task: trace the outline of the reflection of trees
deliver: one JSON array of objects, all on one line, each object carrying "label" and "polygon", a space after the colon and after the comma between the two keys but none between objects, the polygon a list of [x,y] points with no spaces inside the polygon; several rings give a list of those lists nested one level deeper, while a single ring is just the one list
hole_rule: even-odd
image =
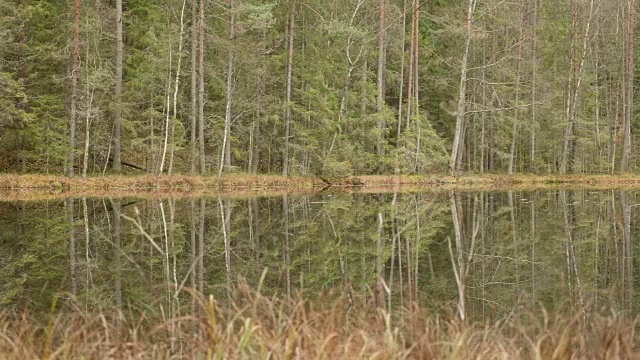
[{"label": "reflection of trees", "polygon": [[[582,311],[585,305],[583,293],[582,283],[578,266],[578,260],[576,256],[576,247],[574,237],[574,229],[576,226],[576,212],[575,207],[577,203],[574,201],[573,192],[569,194],[567,199],[566,191],[560,189],[559,195],[564,221],[564,226],[566,237],[565,249],[566,265],[566,276],[569,289],[573,294],[573,277],[575,277],[575,284]],[[573,301],[573,295],[569,298]]]},{"label": "reflection of trees", "polygon": [[166,305],[164,309],[180,315],[181,301],[189,296],[176,290],[187,286],[223,299],[239,275],[256,287],[265,268],[264,292],[294,293],[301,288],[309,298],[331,289],[343,294],[353,307],[366,302],[390,309],[417,301],[439,307],[454,300],[460,318],[507,316],[516,307],[535,306],[539,301],[551,310],[571,297],[586,307],[591,301],[600,305],[617,304],[632,311],[634,293],[632,251],[635,232],[633,194],[565,190],[529,193],[453,193],[447,198],[441,194],[321,194],[316,196],[239,199],[216,199],[217,205],[206,207],[206,199],[137,201],[88,199],[76,201],[25,204],[22,211],[14,211],[14,204],[0,205],[1,249],[6,256],[0,260],[2,302],[18,304],[24,300],[45,307],[55,292],[76,290],[77,297],[85,302],[87,309],[106,306],[144,310],[160,298]]},{"label": "reflection of trees", "polygon": [[620,199],[622,220],[623,235],[621,272],[622,274],[621,281],[623,308],[631,313],[633,309],[633,259],[631,237],[631,211],[627,197],[627,193],[621,191],[619,194]]},{"label": "reflection of trees", "polygon": [[[474,257],[476,245],[476,241],[480,225],[482,222],[482,213],[478,211],[479,199],[476,195],[472,201],[471,216],[471,224],[472,228],[468,231],[464,228],[468,225],[464,220],[465,214],[458,194],[451,192],[450,196],[452,220],[455,237],[456,257],[454,254],[451,244],[451,239],[447,236],[448,247],[458,292],[457,314],[461,320],[467,319],[466,294],[467,284]],[[471,236],[467,236],[469,231]]]}]

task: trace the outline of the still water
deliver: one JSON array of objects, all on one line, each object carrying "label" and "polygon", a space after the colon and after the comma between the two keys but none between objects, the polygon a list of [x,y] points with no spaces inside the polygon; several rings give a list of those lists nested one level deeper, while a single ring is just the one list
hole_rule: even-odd
[{"label": "still water", "polygon": [[609,307],[630,315],[636,315],[638,262],[634,258],[638,250],[640,191],[547,190],[532,192],[349,193],[323,193],[306,196],[136,199],[78,198],[37,202],[0,203],[0,305],[3,309],[28,307],[47,311],[55,295],[70,299],[86,310],[114,307],[134,312],[175,300],[189,302],[192,289],[224,300],[241,281],[270,294],[301,294],[311,300],[329,292],[343,296],[345,303],[398,308],[417,302],[436,312],[449,310],[469,319],[492,322],[518,310],[538,311],[542,306],[551,312],[560,308],[576,310]]}]

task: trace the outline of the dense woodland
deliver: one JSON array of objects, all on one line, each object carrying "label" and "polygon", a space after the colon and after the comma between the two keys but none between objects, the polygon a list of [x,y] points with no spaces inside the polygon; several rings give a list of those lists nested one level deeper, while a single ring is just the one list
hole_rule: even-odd
[{"label": "dense woodland", "polygon": [[62,1],[0,0],[0,143],[0,170],[6,172],[38,172],[82,175],[107,172],[194,173],[222,174],[228,172],[299,174],[347,174],[457,172],[613,173],[635,171],[637,154],[634,107],[636,0],[326,0],[305,2],[301,0],[164,0],[74,0]]}]

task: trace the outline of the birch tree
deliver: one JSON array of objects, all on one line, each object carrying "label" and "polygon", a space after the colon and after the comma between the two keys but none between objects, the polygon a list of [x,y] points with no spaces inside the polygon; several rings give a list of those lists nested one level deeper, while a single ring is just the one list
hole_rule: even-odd
[{"label": "birch tree", "polygon": [[457,110],[456,113],[456,124],[449,166],[449,170],[452,175],[460,170],[461,161],[465,128],[466,94],[467,96],[467,76],[469,53],[473,22],[473,17],[478,0],[468,0],[466,20],[465,23],[465,37],[463,55],[462,60]]}]

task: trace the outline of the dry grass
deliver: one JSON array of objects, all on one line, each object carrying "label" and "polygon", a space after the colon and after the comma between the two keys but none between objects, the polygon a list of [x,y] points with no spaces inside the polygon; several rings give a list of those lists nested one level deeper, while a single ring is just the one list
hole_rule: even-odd
[{"label": "dry grass", "polygon": [[361,304],[347,311],[346,300],[329,296],[323,301],[308,302],[299,298],[267,297],[242,285],[233,295],[234,303],[219,302],[210,297],[195,296],[195,306],[182,309],[183,315],[171,317],[161,312],[141,316],[88,314],[75,307],[53,312],[48,318],[40,322],[23,313],[18,315],[10,313],[0,314],[0,353],[3,359],[93,359],[101,358],[124,359],[210,359],[214,358],[249,359],[440,359],[631,359],[640,357],[634,323],[614,313],[584,317],[565,315],[550,318],[544,314],[513,314],[512,318],[491,324],[467,323],[445,315],[433,315],[419,306],[391,316],[383,311]]},{"label": "dry grass", "polygon": [[[275,175],[232,174],[219,177],[177,175],[103,176],[93,176],[85,178],[50,175],[0,175],[0,201],[38,200],[71,197],[156,197],[160,196],[181,197],[225,195],[244,196],[294,194],[306,194],[319,191],[328,186],[323,180],[312,176],[287,177]],[[406,191],[493,190],[526,190],[566,188],[613,189],[629,189],[640,188],[640,176],[632,175],[591,175],[587,176],[571,175],[561,176],[511,175],[467,175],[456,177],[441,175],[417,176],[395,175],[370,175],[331,178],[332,189],[340,191],[377,192]]]}]

